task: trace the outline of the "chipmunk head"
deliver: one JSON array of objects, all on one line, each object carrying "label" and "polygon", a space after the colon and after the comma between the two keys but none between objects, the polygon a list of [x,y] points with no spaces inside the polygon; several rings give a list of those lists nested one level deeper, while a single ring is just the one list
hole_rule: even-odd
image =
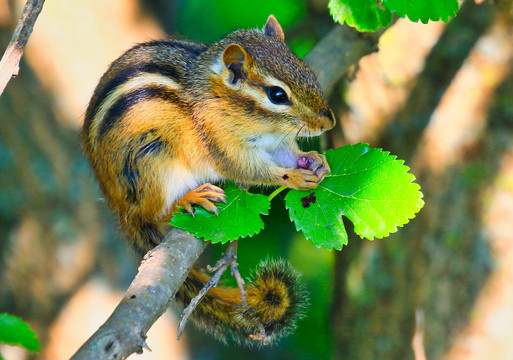
[{"label": "chipmunk head", "polygon": [[[278,136],[316,136],[333,127],[336,119],[324,98],[316,77],[309,67],[294,54],[285,44],[283,31],[275,17],[270,15],[262,31],[254,30],[239,30],[227,36],[217,44],[217,58],[212,65],[213,89],[218,99],[229,97],[232,101],[233,111],[244,111],[244,119],[252,118],[251,131],[260,132],[255,127],[262,126],[261,132],[274,133]],[[226,112],[231,110],[227,105]]]}]

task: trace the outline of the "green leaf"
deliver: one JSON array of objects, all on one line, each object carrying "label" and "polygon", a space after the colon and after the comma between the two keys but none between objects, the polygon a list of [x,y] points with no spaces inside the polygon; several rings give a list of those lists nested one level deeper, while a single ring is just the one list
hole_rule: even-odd
[{"label": "green leaf", "polygon": [[452,17],[456,16],[456,13],[459,9],[458,0],[419,0],[415,1],[409,0],[383,0],[386,8],[401,17],[407,16],[412,21],[416,22],[419,20],[425,24],[430,20],[437,21],[442,20],[446,22]]},{"label": "green leaf", "polygon": [[354,230],[360,237],[372,240],[376,237],[383,238],[396,231],[398,226],[406,224],[424,205],[419,185],[412,182],[416,177],[408,172],[409,168],[400,160],[379,149],[374,149],[365,144],[343,146],[336,150],[326,151],[326,157],[332,171],[316,189],[308,191],[291,190],[285,198],[286,206],[289,210],[289,216],[299,230],[318,247],[341,249],[347,242],[347,235],[340,215],[346,216],[354,225]]},{"label": "green leaf", "polygon": [[380,27],[387,27],[392,21],[392,13],[380,5],[381,3],[374,0],[329,0],[328,7],[334,20],[342,24],[345,22],[350,26],[354,27],[359,31],[375,31]]},{"label": "green leaf", "polygon": [[209,240],[213,243],[222,243],[253,235],[261,231],[265,226],[259,214],[267,215],[270,208],[270,202],[267,196],[259,194],[251,194],[244,190],[240,190],[235,184],[229,182],[224,189],[227,203],[219,203],[217,206],[219,212],[218,216],[207,211],[197,206],[194,217],[183,210],[174,214],[171,220],[171,224],[176,227],[181,228],[205,240]]},{"label": "green leaf", "polygon": [[1,313],[0,316],[0,343],[19,346],[26,348],[29,352],[36,353],[40,351],[40,344],[34,332],[30,329],[28,324],[24,322],[19,318],[9,314]]}]

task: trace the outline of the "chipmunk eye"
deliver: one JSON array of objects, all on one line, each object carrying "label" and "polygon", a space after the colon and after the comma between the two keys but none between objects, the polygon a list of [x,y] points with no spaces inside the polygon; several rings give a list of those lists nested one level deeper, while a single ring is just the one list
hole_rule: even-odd
[{"label": "chipmunk eye", "polygon": [[267,88],[267,93],[268,97],[272,103],[280,105],[285,105],[290,104],[290,103],[289,99],[285,90],[280,87],[276,86],[272,86]]}]

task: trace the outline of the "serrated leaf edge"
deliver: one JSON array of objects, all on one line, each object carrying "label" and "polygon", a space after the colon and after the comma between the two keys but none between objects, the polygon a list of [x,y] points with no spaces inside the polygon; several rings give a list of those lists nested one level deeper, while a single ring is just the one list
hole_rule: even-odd
[{"label": "serrated leaf edge", "polygon": [[[382,239],[396,232],[410,222],[422,208],[425,203],[423,200],[423,194],[420,190],[421,188],[419,184],[415,182],[416,178],[414,174],[409,173],[410,167],[404,164],[404,160],[398,159],[396,155],[390,155],[390,152],[382,149],[383,148],[371,148],[367,143],[356,143],[358,144],[348,145],[352,148],[359,146],[363,146],[364,151],[355,158],[352,163],[344,167],[349,168],[364,155],[373,150],[378,150],[383,156],[383,160],[371,168],[366,168],[365,171],[366,171],[379,166],[385,162],[385,158],[389,163],[398,162],[400,163],[396,165],[405,171],[400,174],[411,176],[410,185],[416,185],[417,189],[414,193],[418,194],[414,208],[403,217],[398,219],[398,223],[392,229],[385,233],[375,234],[371,237],[365,235],[357,234],[360,238],[372,241],[375,239]],[[297,231],[301,231],[308,240],[312,241],[304,232],[302,227],[291,218],[291,208],[286,205],[286,207],[289,212],[289,218],[294,224]],[[322,247],[329,250],[335,249],[340,250],[348,243],[347,238],[340,249],[335,247],[329,248],[322,245],[317,245],[312,242],[318,248]],[[333,177],[344,176],[352,174],[357,174],[358,172],[340,175],[327,175],[327,177]],[[371,200],[365,199],[360,199],[354,198],[360,201],[365,201],[371,204]],[[347,217],[342,210],[338,215],[339,218],[343,216]],[[322,184],[318,185],[326,191],[333,192],[329,189],[323,187]],[[337,149],[329,149],[324,154],[330,151],[334,151]],[[359,215],[360,222],[364,222]],[[348,218],[352,223],[356,226],[352,220]],[[357,211],[352,211],[356,215]],[[345,198],[349,196],[341,196]],[[346,157],[342,162],[347,158],[347,154]],[[377,210],[376,213],[380,214]]]},{"label": "serrated leaf edge", "polygon": [[456,13],[460,10],[460,6],[458,2],[455,2],[455,7],[450,14],[446,14],[445,16],[433,17],[422,18],[422,17],[415,18],[409,15],[405,12],[402,13],[396,9],[390,8],[388,4],[390,2],[387,0],[382,0],[384,7],[391,12],[402,18],[407,17],[410,21],[414,22],[418,22],[420,20],[423,24],[427,24],[429,20],[434,21],[438,21],[443,20],[441,21],[448,22],[452,18],[456,17]]},{"label": "serrated leaf edge", "polygon": [[[416,178],[413,174],[408,172],[411,168],[404,164],[404,160],[395,160],[397,158],[394,154],[394,159],[389,162],[398,161],[402,161],[401,168],[405,168],[404,174],[413,176],[409,184],[418,186],[415,193],[419,195],[416,200],[416,208],[412,210],[403,217],[397,220],[398,224],[394,225],[393,229],[385,233],[379,233],[375,234],[370,237],[366,235],[357,234],[360,238],[365,239],[372,241],[375,239],[383,239],[396,232],[405,225],[409,223],[424,206],[423,194],[420,190],[421,188],[419,184],[415,182]],[[369,200],[367,199],[353,198],[360,201],[364,201],[372,205],[372,201],[385,201],[383,200]],[[398,202],[405,201],[407,200],[386,200],[392,202]],[[378,210],[376,212],[382,217]],[[353,221],[349,219],[354,225],[356,227]],[[382,153],[386,152],[379,149]],[[360,221],[363,221],[360,216]],[[353,210],[354,214],[356,212]]]},{"label": "serrated leaf edge", "polygon": [[[339,16],[339,14],[334,13],[331,5],[335,0],[329,0],[328,4],[328,8],[331,16],[334,20],[334,21],[339,23],[343,25],[344,23],[351,27],[356,29],[360,32],[375,32],[380,28],[384,28],[391,24],[392,18],[389,23],[384,25],[380,24],[376,27],[367,27],[363,25],[355,23],[354,21],[348,21],[348,16]],[[349,6],[344,3],[343,5],[348,9],[346,11],[350,13],[352,18],[354,19],[353,12]],[[376,7],[384,12],[389,11],[392,13],[388,8],[381,9],[374,4],[372,6]],[[383,0],[379,0],[377,1],[381,1]],[[344,0],[339,0],[342,1]]]},{"label": "serrated leaf edge", "polygon": [[[399,224],[395,225],[393,229],[386,233],[375,234],[372,237],[357,235],[363,238],[373,241],[375,238],[382,239],[389,236],[389,235],[398,231],[398,229],[409,223],[422,208],[425,203],[423,200],[423,194],[420,190],[421,188],[419,184],[415,182],[416,178],[414,174],[409,173],[410,167],[404,164],[404,160],[400,159],[397,159],[397,155],[391,155],[389,151],[384,150],[381,148],[373,148],[368,145],[370,144],[362,143],[356,143],[358,144],[348,145],[353,148],[359,146],[363,146],[365,151],[358,155],[358,157],[348,166],[345,168],[350,168],[359,158],[374,149],[380,151],[383,155],[383,160],[387,159],[391,163],[396,161],[400,162],[399,167],[405,169],[401,174],[411,175],[411,179],[409,183],[417,185],[416,191],[419,195],[416,200],[416,208],[411,210],[411,212],[405,215],[405,218],[398,219]],[[341,175],[329,175],[326,177],[332,177],[350,175],[348,174]],[[386,161],[381,161],[375,166],[373,168],[378,167]],[[371,200],[353,198],[362,201],[370,202]],[[347,217],[342,211],[339,215]],[[372,169],[372,168],[366,168],[365,171]],[[335,150],[337,149],[331,149],[326,152]],[[354,222],[348,218],[355,226]],[[349,174],[358,174],[356,172]],[[330,190],[324,187],[324,189],[330,191]],[[353,210],[355,214],[357,213]],[[358,218],[362,221],[360,217]]]}]

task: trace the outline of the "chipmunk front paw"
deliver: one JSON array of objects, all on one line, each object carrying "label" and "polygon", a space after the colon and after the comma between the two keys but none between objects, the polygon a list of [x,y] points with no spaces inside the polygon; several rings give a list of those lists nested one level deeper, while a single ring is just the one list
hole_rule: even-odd
[{"label": "chipmunk front paw", "polygon": [[325,176],[330,173],[330,168],[328,164],[324,155],[319,154],[315,151],[311,151],[299,157],[297,161],[297,165],[299,169],[307,169],[312,171],[319,179],[318,183],[322,182]]},{"label": "chipmunk front paw", "polygon": [[194,216],[195,209],[194,209],[193,205],[200,205],[208,211],[217,215],[218,215],[218,211],[217,207],[215,203],[222,202],[226,203],[224,191],[220,188],[209,183],[205,183],[199,187],[189,192],[185,195],[173,205],[175,211],[178,206],[183,208],[192,215]]},{"label": "chipmunk front paw", "polygon": [[319,176],[315,175],[313,171],[308,169],[290,169],[292,170],[285,171],[281,179],[280,183],[290,188],[298,190],[306,190],[313,189],[317,187],[319,183]]},{"label": "chipmunk front paw", "polygon": [[316,188],[326,175],[330,173],[330,168],[324,155],[319,154],[314,151],[301,154],[296,161],[297,168],[288,170],[284,169],[280,175],[279,183],[290,188],[298,190],[307,190]]}]

